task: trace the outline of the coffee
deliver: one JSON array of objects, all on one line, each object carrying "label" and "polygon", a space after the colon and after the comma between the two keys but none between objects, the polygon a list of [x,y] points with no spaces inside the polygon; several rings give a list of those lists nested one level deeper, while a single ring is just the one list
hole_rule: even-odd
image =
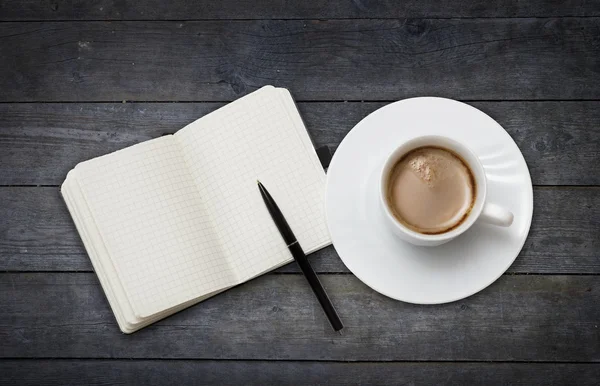
[{"label": "coffee", "polygon": [[386,199],[389,207],[396,218],[409,229],[424,234],[438,234],[450,231],[465,221],[473,206],[476,196],[476,186],[473,174],[465,162],[455,153],[445,148],[430,146],[416,148],[404,155],[392,168],[388,179]]}]

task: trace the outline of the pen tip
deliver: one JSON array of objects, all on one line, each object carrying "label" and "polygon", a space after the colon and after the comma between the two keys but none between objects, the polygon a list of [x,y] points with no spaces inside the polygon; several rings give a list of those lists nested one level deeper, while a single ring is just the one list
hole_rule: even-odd
[{"label": "pen tip", "polygon": [[337,331],[340,336],[342,336],[343,335],[342,330],[343,329],[341,329]]},{"label": "pen tip", "polygon": [[256,183],[257,181],[257,185],[261,185],[261,183],[257,178]]}]

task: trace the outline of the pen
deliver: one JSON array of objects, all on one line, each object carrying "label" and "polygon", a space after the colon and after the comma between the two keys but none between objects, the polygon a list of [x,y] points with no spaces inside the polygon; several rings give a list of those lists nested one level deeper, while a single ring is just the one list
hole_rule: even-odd
[{"label": "pen", "polygon": [[283,215],[272,197],[260,181],[257,181],[260,192],[270,214],[286,244],[310,285],[317,298],[330,322],[334,330],[341,333],[343,325],[335,309],[301,247]]}]

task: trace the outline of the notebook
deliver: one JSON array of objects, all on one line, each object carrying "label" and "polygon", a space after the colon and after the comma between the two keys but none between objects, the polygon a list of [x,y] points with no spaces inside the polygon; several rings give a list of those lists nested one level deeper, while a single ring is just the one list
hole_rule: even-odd
[{"label": "notebook", "polygon": [[330,244],[324,211],[325,174],[290,93],[285,89],[266,86],[191,123],[174,134],[147,141],[79,164],[69,172],[60,189],[121,330],[130,333],[189,306],[292,261],[292,257],[264,205],[257,186],[258,179],[267,187],[282,210],[305,252],[309,253]]}]

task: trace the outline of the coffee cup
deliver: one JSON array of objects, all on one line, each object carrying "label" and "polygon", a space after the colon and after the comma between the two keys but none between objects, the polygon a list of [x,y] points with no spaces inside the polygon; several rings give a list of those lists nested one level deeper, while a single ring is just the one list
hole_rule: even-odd
[{"label": "coffee cup", "polygon": [[[418,246],[437,246],[452,240],[468,230],[477,221],[505,227],[510,226],[513,221],[513,214],[501,206],[487,202],[487,180],[482,163],[472,151],[461,143],[446,137],[433,135],[416,137],[403,143],[394,150],[386,159],[381,170],[379,185],[379,197],[384,220],[391,231],[403,240]],[[454,224],[446,230],[442,230],[433,234],[415,228],[401,218],[390,202],[390,186],[395,168],[406,159],[407,155],[420,151],[425,151],[429,148],[445,151],[457,157],[470,173],[470,177],[472,193],[471,201],[463,216]],[[419,203],[419,197],[411,197]]]}]

